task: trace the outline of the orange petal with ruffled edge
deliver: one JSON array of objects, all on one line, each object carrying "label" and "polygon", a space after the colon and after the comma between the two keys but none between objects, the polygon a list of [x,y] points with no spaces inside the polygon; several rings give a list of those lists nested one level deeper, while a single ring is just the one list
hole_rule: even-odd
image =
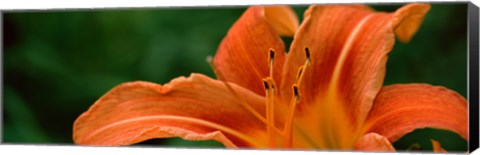
[{"label": "orange petal with ruffled edge", "polygon": [[220,44],[217,52],[213,60],[216,74],[219,79],[235,83],[249,89],[258,94],[265,95],[262,82],[262,78],[269,76],[268,52],[271,47],[275,50],[275,54],[273,71],[273,75],[276,83],[279,83],[281,78],[280,76],[285,57],[285,49],[284,44],[279,35],[293,35],[298,27],[298,21],[292,9],[286,6],[254,6],[248,8],[242,16],[236,21]]},{"label": "orange petal with ruffled edge", "polygon": [[179,77],[162,86],[157,84],[146,82],[133,82],[121,84],[111,90],[103,96],[75,121],[73,129],[73,139],[76,144],[87,145],[128,145],[155,138],[178,137],[188,140],[206,140],[211,139],[221,142],[227,147],[261,147],[266,146],[265,137],[265,124],[242,105],[241,101],[245,101],[253,111],[264,111],[264,98],[234,84],[229,84],[235,93],[231,92],[223,82],[215,80],[200,74],[192,74],[189,78]]},{"label": "orange petal with ruffled edge", "polygon": [[[311,6],[305,13],[305,19],[295,36],[283,70],[282,93],[283,100],[287,100],[292,97],[291,85],[295,80],[298,67],[304,64],[305,60],[304,48],[308,47],[311,54],[311,65],[305,70],[305,74],[300,87],[301,100],[297,107],[296,120],[299,131],[311,136],[315,140],[327,139],[327,142],[315,141],[322,147],[331,147],[348,148],[354,146],[352,140],[359,136],[358,132],[368,113],[376,95],[383,85],[388,51],[392,50],[395,40],[395,34],[399,34],[403,38],[411,38],[412,32],[420,26],[419,18],[424,16],[430,6],[426,4],[409,4],[392,13],[376,12],[364,5],[329,5]],[[328,144],[337,143],[337,146],[328,146]],[[314,126],[311,122],[320,122]]]},{"label": "orange petal with ruffled edge", "polygon": [[426,84],[394,84],[396,85],[384,86],[376,98],[374,104],[366,120],[365,133],[371,132],[375,132],[384,136],[390,140],[388,141],[394,142],[404,135],[416,129],[428,127],[433,128],[449,130],[457,133],[467,141],[468,137],[467,101],[464,97],[453,91],[443,87],[437,86],[433,86]]},{"label": "orange petal with ruffled edge", "polygon": [[360,138],[356,143],[355,146],[355,150],[359,151],[384,152],[394,152],[395,150],[391,143],[388,140],[388,139],[376,133],[368,133]]}]

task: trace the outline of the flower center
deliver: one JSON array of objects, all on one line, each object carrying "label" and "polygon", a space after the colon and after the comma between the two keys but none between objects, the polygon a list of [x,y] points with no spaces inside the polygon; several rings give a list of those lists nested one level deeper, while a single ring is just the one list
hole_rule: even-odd
[{"label": "flower center", "polygon": [[275,55],[275,50],[271,48],[268,52],[269,76],[262,79],[265,91],[266,103],[266,116],[264,117],[259,113],[246,101],[238,94],[235,91],[232,87],[225,79],[221,72],[218,71],[213,62],[211,57],[207,57],[207,61],[211,66],[218,78],[235,97],[235,98],[239,99],[241,105],[245,108],[257,118],[261,121],[266,124],[268,146],[271,148],[277,147],[276,135],[281,135],[285,148],[292,148],[293,142],[292,128],[293,126],[293,118],[296,106],[296,105],[300,100],[301,95],[299,91],[300,84],[303,78],[305,69],[310,65],[311,61],[309,48],[307,47],[303,50],[305,50],[306,61],[305,61],[304,65],[300,66],[298,70],[296,79],[294,84],[292,84],[293,95],[290,103],[287,110],[287,115],[284,124],[283,131],[279,130],[275,125],[274,111],[274,103],[276,91],[276,86],[275,82],[273,78],[273,67]]},{"label": "flower center", "polygon": [[[269,49],[268,54],[268,62],[270,71],[270,75],[262,80],[265,88],[266,100],[266,108],[267,134],[269,147],[274,148],[276,147],[276,139],[274,131],[279,130],[272,124],[275,124],[274,112],[274,108],[275,92],[276,85],[273,79],[273,65],[275,52],[274,49]],[[300,66],[297,73],[298,73],[294,84],[292,84],[292,91],[293,93],[292,98],[287,110],[287,114],[283,130],[281,133],[284,141],[283,141],[286,148],[291,148],[293,144],[292,125],[293,127],[293,118],[296,106],[299,101],[301,96],[299,92],[300,83],[303,78],[305,69],[309,66],[311,61],[309,48],[306,46],[305,51],[306,60],[304,65]]]}]

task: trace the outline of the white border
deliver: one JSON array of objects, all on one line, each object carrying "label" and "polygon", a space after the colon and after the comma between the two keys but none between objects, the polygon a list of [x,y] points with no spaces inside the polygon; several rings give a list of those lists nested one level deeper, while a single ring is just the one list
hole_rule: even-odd
[{"label": "white border", "polygon": [[[235,150],[215,149],[188,149],[166,148],[133,147],[96,147],[74,146],[56,146],[48,145],[50,146],[32,145],[0,145],[0,152],[10,154],[28,154],[30,155],[43,154],[43,153],[51,155],[59,154],[64,155],[66,154],[71,155],[104,155],[111,154],[120,155],[153,154],[151,155],[166,154],[168,155],[173,154],[201,154],[216,155],[224,154],[228,152],[228,155],[263,155],[267,154],[284,155],[290,155],[294,154],[301,155],[312,155],[325,154],[346,155],[352,154],[365,155],[374,155],[389,154],[387,153],[378,153],[356,152],[337,152],[315,151],[303,151],[269,150],[245,150],[239,149]],[[416,154],[428,155],[430,154],[434,155],[434,153],[413,153]],[[388,153],[391,154],[399,154],[397,153]]]},{"label": "white border", "polygon": [[[0,10],[36,10],[59,9],[81,9],[104,8],[127,8],[150,7],[164,7],[195,6],[239,6],[244,5],[267,4],[302,4],[323,3],[321,4],[330,3],[376,3],[380,2],[385,3],[400,3],[419,2],[420,0],[344,0],[340,1],[336,0],[249,0],[235,1],[231,0],[227,1],[209,0],[203,0],[199,1],[191,0],[176,0],[172,1],[160,0],[137,0],[135,1],[127,0],[59,0],[7,0],[0,2]],[[428,0],[428,2],[453,2],[450,0]],[[456,2],[466,2],[466,0],[453,0]]]},{"label": "white border", "polygon": [[[173,1],[157,0],[139,0],[135,1],[123,0],[59,0],[6,0],[0,2],[0,11],[18,11],[41,10],[74,9],[125,8],[155,7],[206,6],[240,6],[262,4],[305,4],[320,3],[324,4],[333,3],[400,3],[419,2],[418,0],[347,0],[343,1],[333,0],[297,0],[293,1],[281,0],[260,0],[225,1],[209,0],[202,0],[201,2],[193,0],[177,0]],[[215,149],[188,149],[166,148],[130,147],[92,147],[70,146],[40,145],[0,145],[0,152],[4,153],[37,154],[67,154],[71,155],[100,154],[102,155],[109,154],[125,155],[138,154],[224,154],[227,152],[231,155],[238,155],[249,154],[247,155],[272,153],[279,155],[283,154],[287,155],[294,154],[304,155],[315,154],[387,154],[384,153],[341,152],[299,151],[277,151],[255,150],[235,150]],[[453,2],[450,0],[429,0],[420,2]],[[479,5],[478,0],[472,0],[473,3]],[[466,0],[452,0],[458,2],[466,2]],[[479,150],[474,151],[477,154]]]}]

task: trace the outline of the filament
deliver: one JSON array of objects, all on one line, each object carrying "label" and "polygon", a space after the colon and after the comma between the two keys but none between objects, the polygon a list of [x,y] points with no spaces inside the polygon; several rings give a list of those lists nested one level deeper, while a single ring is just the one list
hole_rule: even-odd
[{"label": "filament", "polygon": [[291,101],[288,109],[289,109],[287,116],[287,120],[286,120],[284,129],[285,143],[285,147],[287,148],[291,148],[293,145],[293,140],[292,142],[293,135],[292,131],[294,112],[296,108],[296,105],[299,101],[300,97],[298,91],[298,85],[296,84],[295,83],[292,87],[294,94],[294,96]]},{"label": "filament", "polygon": [[274,123],[275,123],[274,114],[274,103],[275,85],[273,79],[270,77],[266,77],[268,78],[264,78],[263,81],[265,89],[266,97],[266,119],[268,123],[274,125],[272,126],[267,126],[267,131],[268,143],[270,147],[275,148],[276,146],[275,136],[273,132],[274,128],[275,128]]}]

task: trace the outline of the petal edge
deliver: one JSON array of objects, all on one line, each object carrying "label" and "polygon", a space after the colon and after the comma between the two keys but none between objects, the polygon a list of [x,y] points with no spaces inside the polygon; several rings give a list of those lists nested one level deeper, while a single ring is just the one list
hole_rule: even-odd
[{"label": "petal edge", "polygon": [[[223,83],[200,74],[193,74],[188,78],[180,77],[163,86],[147,82],[133,82],[122,84],[114,88],[103,96],[74,122],[73,137],[75,143],[85,145],[127,145],[153,138],[162,138],[176,136],[181,136],[185,139],[203,140],[211,138],[220,142],[229,147],[242,147],[251,146],[262,147],[264,143],[264,124],[241,105],[237,103],[237,97],[232,95],[225,87]],[[255,110],[262,111],[263,98],[235,84],[231,84],[237,94],[243,97]]]},{"label": "petal edge", "polygon": [[398,39],[403,42],[408,42],[418,30],[424,18],[424,17],[430,8],[430,5],[426,4],[410,4],[406,6],[401,8],[395,12],[394,16],[394,20],[395,34],[396,34]]},{"label": "petal edge", "polygon": [[465,139],[468,139],[468,135],[467,102],[465,98],[457,93],[441,86],[434,86],[426,84],[397,84],[383,87],[377,96],[370,112],[367,118],[364,132],[375,132],[387,137],[390,141],[394,142],[404,135],[418,128],[422,128],[429,127],[450,130],[455,132]]},{"label": "petal edge", "polygon": [[393,152],[396,150],[395,149],[392,145],[388,140],[388,139],[376,133],[368,133],[360,138],[356,143],[355,146],[355,150],[362,151],[371,151],[380,152],[378,151],[385,152]]},{"label": "petal edge", "polygon": [[[270,69],[268,65],[268,53],[271,48],[275,50],[275,54],[273,71],[273,75],[276,83],[280,83],[281,76],[281,67],[283,66],[285,57],[285,46],[277,31],[281,32],[285,30],[285,33],[292,33],[288,32],[289,26],[288,22],[281,22],[283,18],[271,15],[271,12],[266,12],[266,7],[260,6],[254,6],[248,8],[244,13],[232,26],[220,44],[213,60],[214,70],[219,79],[235,83],[252,91],[260,95],[265,94],[261,80],[269,75]],[[267,10],[284,14],[289,14],[290,10],[284,10],[291,8],[285,7],[275,7],[269,6]],[[285,26],[274,26],[271,24],[279,24]],[[269,21],[266,15],[270,17],[272,21]]]}]

